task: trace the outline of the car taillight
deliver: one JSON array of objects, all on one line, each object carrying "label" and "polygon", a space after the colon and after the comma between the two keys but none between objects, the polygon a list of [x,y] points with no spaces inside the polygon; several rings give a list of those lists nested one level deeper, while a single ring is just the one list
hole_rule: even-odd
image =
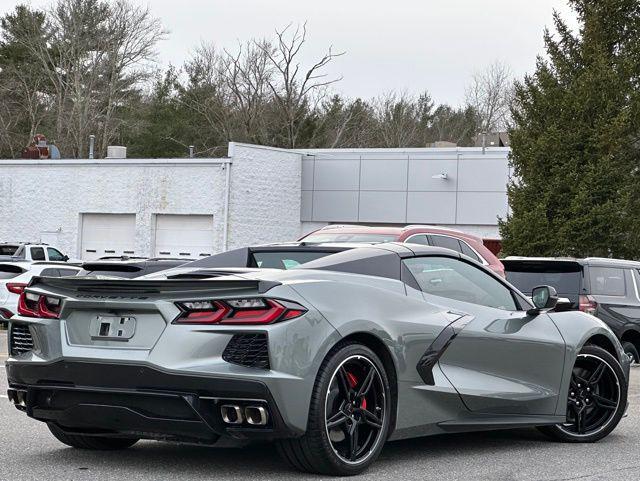
[{"label": "car taillight", "polygon": [[592,296],[584,295],[579,295],[579,310],[586,313],[594,315],[597,309],[597,303]]},{"label": "car taillight", "polygon": [[22,316],[29,317],[49,318],[52,319],[59,318],[60,311],[61,309],[62,299],[52,296],[41,295],[29,292],[23,290],[20,295],[18,306],[18,314]]},{"label": "car taillight", "polygon": [[194,301],[187,301],[176,303],[183,313],[173,322],[180,324],[216,324],[249,325],[262,325],[295,318],[300,316],[307,312],[306,308],[295,302],[265,298],[241,298],[237,299]]},{"label": "car taillight", "polygon": [[24,289],[27,285],[26,283],[7,283],[6,286],[7,290],[12,293],[20,295]]}]

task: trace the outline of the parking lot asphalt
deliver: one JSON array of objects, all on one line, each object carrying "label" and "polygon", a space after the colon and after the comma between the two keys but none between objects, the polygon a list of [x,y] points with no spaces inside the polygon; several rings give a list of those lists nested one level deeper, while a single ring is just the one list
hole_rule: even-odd
[{"label": "parking lot asphalt", "polygon": [[0,329],[0,363],[2,363],[6,360],[7,356],[7,347],[8,349],[7,340],[7,331],[5,330]]},{"label": "parking lot asphalt", "polygon": [[[364,474],[350,479],[393,480],[549,480],[640,480],[640,368],[633,368],[629,414],[609,437],[596,444],[562,444],[549,441],[534,429],[453,435],[445,435],[388,443],[376,464]],[[0,480],[112,480],[179,480],[302,479],[323,479],[318,476],[303,475],[289,469],[280,459],[274,447],[268,444],[255,445],[243,448],[208,448],[149,441],[142,441],[129,450],[117,452],[90,452],[65,447],[50,435],[45,425],[30,419],[10,405],[6,397],[7,380],[4,366],[0,368]]]}]

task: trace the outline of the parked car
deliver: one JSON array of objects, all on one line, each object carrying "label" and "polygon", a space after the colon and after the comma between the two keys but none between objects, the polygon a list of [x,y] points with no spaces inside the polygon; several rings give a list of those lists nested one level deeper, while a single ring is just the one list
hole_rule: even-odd
[{"label": "parked car", "polygon": [[42,261],[65,262],[69,260],[69,257],[56,248],[43,243],[0,243],[0,260],[5,261],[19,260],[32,261]]},{"label": "parked car", "polygon": [[79,267],[66,263],[14,261],[15,262],[0,262],[0,322],[10,318],[17,312],[18,299],[20,294],[34,276],[64,277],[77,275],[80,270]]},{"label": "parked car", "polygon": [[127,448],[144,438],[214,444],[221,440],[274,440],[284,459],[300,470],[333,475],[352,475],[362,472],[378,457],[385,441],[422,435],[533,426],[556,440],[592,443],[610,434],[626,410],[630,361],[612,331],[596,318],[580,312],[550,312],[557,300],[553,287],[539,287],[533,294],[533,303],[494,272],[452,250],[409,244],[392,243],[349,249],[288,269],[266,269],[205,279],[158,280],[37,277],[22,293],[20,315],[11,320],[9,339],[10,356],[6,364],[9,400],[30,417],[45,422],[58,441],[77,448],[110,450]]},{"label": "parked car", "polygon": [[107,257],[105,258],[83,263],[79,276],[133,278],[139,277],[183,265],[189,261],[184,259],[156,258],[144,258],[140,257],[132,258],[125,257]]},{"label": "parked car", "polygon": [[460,231],[436,226],[420,225],[409,225],[405,227],[376,227],[352,225],[329,225],[306,235],[298,240],[307,243],[337,243],[341,242],[356,243],[371,243],[398,242],[418,244],[451,249],[464,254],[481,263],[500,275],[504,277],[504,268],[500,260],[484,244],[482,238]]},{"label": "parked car", "polygon": [[530,294],[533,288],[539,285],[552,285],[557,291],[559,296],[568,300],[558,305],[556,310],[579,310],[593,315],[599,318],[609,326],[621,342],[626,353],[636,362],[640,362],[640,262],[603,258],[587,258],[583,259],[565,258],[543,258],[507,257],[504,261],[507,279],[522,292]]}]

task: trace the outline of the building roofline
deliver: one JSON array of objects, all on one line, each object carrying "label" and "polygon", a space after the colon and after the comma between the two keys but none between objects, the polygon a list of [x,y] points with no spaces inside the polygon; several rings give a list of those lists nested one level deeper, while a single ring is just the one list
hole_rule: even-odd
[{"label": "building roofline", "polygon": [[44,165],[49,166],[88,165],[102,166],[113,165],[135,166],[138,165],[154,165],[158,166],[165,165],[224,165],[232,163],[232,159],[227,157],[222,158],[174,158],[142,159],[133,158],[115,159],[0,159],[0,166],[40,166]]},{"label": "building roofline", "polygon": [[[402,153],[428,153],[432,152],[439,153],[468,152],[482,152],[482,147],[421,147],[417,148],[337,148],[303,149],[296,149],[297,152],[314,154],[317,153],[333,152],[344,153],[374,153],[379,152]],[[485,150],[487,153],[494,152],[507,152],[511,151],[511,147],[486,147]]]},{"label": "building roofline", "polygon": [[301,154],[303,153],[301,149],[292,149],[276,147],[267,146],[256,144],[237,142],[230,141],[228,145],[228,157],[232,158],[234,154],[235,147],[243,147],[264,150],[274,151],[286,153],[297,154]]}]

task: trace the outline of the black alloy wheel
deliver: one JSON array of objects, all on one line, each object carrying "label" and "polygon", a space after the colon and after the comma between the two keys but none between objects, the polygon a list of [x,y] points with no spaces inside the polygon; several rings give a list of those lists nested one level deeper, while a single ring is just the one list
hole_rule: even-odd
[{"label": "black alloy wheel", "polygon": [[361,473],[373,463],[381,452],[390,430],[392,407],[391,388],[386,368],[376,353],[366,346],[352,341],[339,344],[328,353],[318,372],[310,401],[307,428],[305,434],[299,438],[285,439],[278,442],[278,450],[285,460],[298,470],[328,475],[348,476]]},{"label": "black alloy wheel", "polygon": [[619,381],[612,367],[605,361],[591,354],[580,354],[576,360],[570,383],[570,390],[567,405],[567,423],[560,427],[573,435],[587,436],[605,428],[607,424],[612,418],[620,401],[620,388]]},{"label": "black alloy wheel", "polygon": [[327,394],[325,406],[325,424],[327,435],[335,454],[347,463],[360,463],[373,452],[373,448],[378,444],[386,416],[385,407],[385,391],[381,375],[375,365],[368,358],[356,355],[346,359],[334,373]]},{"label": "black alloy wheel", "polygon": [[603,349],[595,346],[586,346],[577,356],[572,373],[567,400],[567,422],[553,426],[540,428],[544,433],[562,441],[575,442],[592,442],[601,439],[607,435],[616,427],[623,415],[627,402],[627,383],[620,365],[612,355]]}]

